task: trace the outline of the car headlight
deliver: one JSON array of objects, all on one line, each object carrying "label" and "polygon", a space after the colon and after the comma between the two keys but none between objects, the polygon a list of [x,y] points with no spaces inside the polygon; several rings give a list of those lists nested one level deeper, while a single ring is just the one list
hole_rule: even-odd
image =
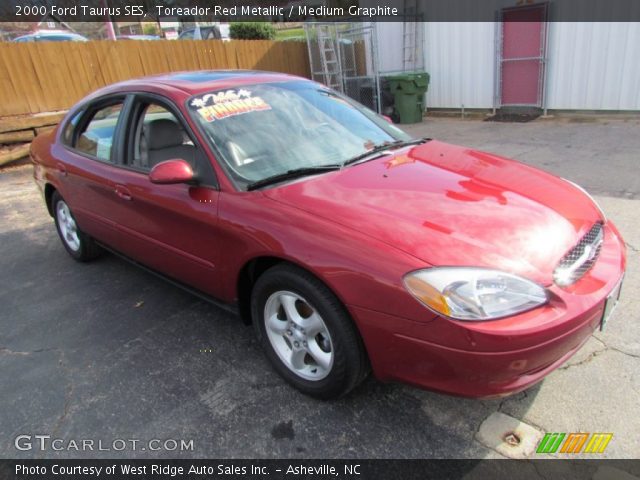
[{"label": "car headlight", "polygon": [[600,206],[592,196],[592,195],[587,192],[584,188],[568,179],[564,178],[561,178],[579,190],[589,198],[599,212],[604,223],[608,220],[604,212]]},{"label": "car headlight", "polygon": [[548,301],[547,291],[542,287],[531,281],[512,274],[485,268],[457,267],[437,267],[411,272],[404,276],[405,287],[416,299],[435,312],[456,319],[474,321],[495,319],[520,313],[542,305]]}]

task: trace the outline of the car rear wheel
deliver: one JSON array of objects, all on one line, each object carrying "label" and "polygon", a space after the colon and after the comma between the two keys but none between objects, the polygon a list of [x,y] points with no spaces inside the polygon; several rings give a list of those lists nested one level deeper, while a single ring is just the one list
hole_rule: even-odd
[{"label": "car rear wheel", "polygon": [[252,316],[257,335],[268,357],[280,375],[291,384],[306,394],[323,399],[335,398],[346,394],[361,382],[368,372],[368,364],[362,340],[346,310],[332,292],[319,280],[307,272],[291,265],[279,265],[270,269],[258,278],[252,293]]},{"label": "car rear wheel", "polygon": [[80,230],[72,213],[68,205],[58,192],[54,192],[51,199],[56,228],[61,239],[63,245],[69,254],[77,261],[87,261],[97,257],[102,251],[92,238]]}]

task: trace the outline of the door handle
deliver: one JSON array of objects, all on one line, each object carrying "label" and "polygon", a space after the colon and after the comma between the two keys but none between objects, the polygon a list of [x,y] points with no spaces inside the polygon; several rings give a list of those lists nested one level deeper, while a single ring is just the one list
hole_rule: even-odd
[{"label": "door handle", "polygon": [[67,172],[66,167],[60,162],[56,164],[57,171],[58,170],[62,176],[67,176]]},{"label": "door handle", "polygon": [[115,193],[121,198],[128,201],[132,200],[132,197],[130,193],[127,188],[121,185],[116,185],[115,188]]}]

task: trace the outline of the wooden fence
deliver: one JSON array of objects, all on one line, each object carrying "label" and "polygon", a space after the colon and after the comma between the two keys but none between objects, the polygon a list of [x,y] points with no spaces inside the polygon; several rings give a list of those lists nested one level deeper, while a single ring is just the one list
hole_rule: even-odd
[{"label": "wooden fence", "polygon": [[253,69],[275,71],[310,77],[306,44],[302,42],[244,41],[197,40],[193,41],[123,41],[0,43],[0,117],[61,110],[67,109],[84,96],[96,89],[114,82],[147,75],[184,70],[233,69]]}]

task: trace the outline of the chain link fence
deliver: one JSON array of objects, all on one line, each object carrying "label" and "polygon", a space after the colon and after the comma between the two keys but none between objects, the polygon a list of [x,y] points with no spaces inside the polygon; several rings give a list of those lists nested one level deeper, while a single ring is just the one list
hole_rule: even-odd
[{"label": "chain link fence", "polygon": [[375,111],[381,112],[381,95],[376,24],[372,22],[367,23],[359,22],[308,22],[304,27],[306,34],[312,79],[337,90],[343,93]]}]

